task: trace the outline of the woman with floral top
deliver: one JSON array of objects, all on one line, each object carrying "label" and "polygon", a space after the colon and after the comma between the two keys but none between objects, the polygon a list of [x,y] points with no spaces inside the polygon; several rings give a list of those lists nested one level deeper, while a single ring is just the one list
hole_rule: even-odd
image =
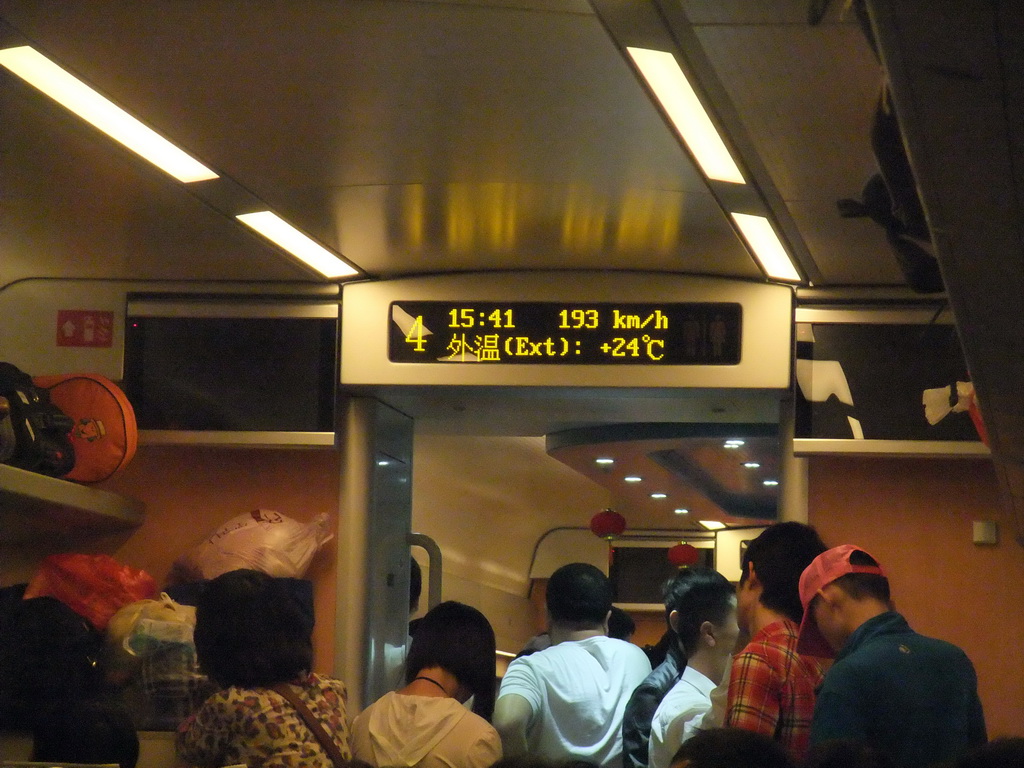
[{"label": "woman with floral top", "polygon": [[195,641],[200,668],[222,687],[180,726],[176,741],[178,757],[184,764],[205,768],[242,764],[252,768],[333,768],[332,760],[295,708],[273,687],[286,683],[329,733],[346,761],[351,755],[344,683],[309,672],[312,661],[311,620],[284,581],[253,570],[235,570],[211,580],[198,600]]}]

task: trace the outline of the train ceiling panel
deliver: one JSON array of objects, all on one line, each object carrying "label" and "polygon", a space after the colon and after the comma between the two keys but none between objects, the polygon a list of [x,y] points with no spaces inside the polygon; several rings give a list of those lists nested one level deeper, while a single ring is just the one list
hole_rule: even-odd
[{"label": "train ceiling panel", "polygon": [[[763,279],[732,225],[591,6],[576,0],[495,3],[296,0],[255,5],[245,0],[169,3],[114,0],[1,0],[4,45],[29,42],[228,179],[184,187],[111,146],[91,128],[77,123],[6,71],[0,72],[0,98],[31,105],[15,126],[69,161],[34,165],[45,183],[17,187],[27,162],[17,137],[4,138],[0,169],[25,204],[63,218],[70,232],[31,255],[38,274],[97,276],[106,260],[111,276],[282,280],[308,275],[231,220],[237,209],[259,200],[372,277],[447,271],[566,268],[652,270]],[[722,87],[733,126],[754,149],[779,197],[780,212],[794,221],[793,241],[811,254],[810,272],[823,285],[903,282],[884,241],[868,222],[838,222],[833,198],[857,194],[873,164],[865,131],[879,74],[856,24],[831,11],[821,26],[808,26],[803,1],[762,4],[685,2],[693,32]],[[104,181],[102,199],[110,221],[97,228],[95,208],[67,199],[82,173],[104,180],[116,168],[118,178]],[[3,259],[0,284],[28,275],[18,259]],[[69,167],[79,152],[98,153],[92,163]],[[115,226],[134,234],[129,239],[109,237]]]}]

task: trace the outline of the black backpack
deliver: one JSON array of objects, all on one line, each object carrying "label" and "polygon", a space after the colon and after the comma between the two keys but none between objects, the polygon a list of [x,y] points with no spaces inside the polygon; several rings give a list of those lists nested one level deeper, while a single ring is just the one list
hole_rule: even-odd
[{"label": "black backpack", "polygon": [[0,429],[14,434],[13,450],[3,451],[10,454],[2,463],[54,477],[61,477],[73,469],[75,462],[74,450],[70,437],[74,421],[50,401],[49,392],[34,385],[31,377],[12,364],[0,361],[0,397],[6,400],[9,413],[0,415],[4,422]]},{"label": "black backpack", "polygon": [[101,689],[102,675],[98,664],[102,645],[102,636],[88,621],[59,600],[51,597],[38,597],[26,600],[10,601],[0,617],[0,730],[29,730],[35,725],[37,717],[54,705],[93,696]]}]

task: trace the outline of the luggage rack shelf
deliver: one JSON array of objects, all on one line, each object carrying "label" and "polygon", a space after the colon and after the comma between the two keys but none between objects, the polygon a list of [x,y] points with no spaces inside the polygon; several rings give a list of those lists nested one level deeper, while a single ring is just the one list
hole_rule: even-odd
[{"label": "luggage rack shelf", "polygon": [[5,543],[36,540],[42,535],[66,536],[75,534],[104,533],[135,528],[144,521],[144,506],[141,501],[109,492],[5,465],[0,465],[0,542]]}]

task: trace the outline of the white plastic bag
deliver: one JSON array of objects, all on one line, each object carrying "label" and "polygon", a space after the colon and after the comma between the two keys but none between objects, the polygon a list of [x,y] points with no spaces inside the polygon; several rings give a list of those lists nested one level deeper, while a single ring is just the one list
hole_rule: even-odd
[{"label": "white plastic bag", "polygon": [[169,644],[183,645],[194,649],[192,637],[196,614],[195,608],[178,603],[162,592],[159,599],[145,599],[128,604],[117,611],[110,620],[105,633],[107,675],[115,682],[122,683],[135,673],[142,658]]},{"label": "white plastic bag", "polygon": [[195,581],[213,578],[225,572],[242,568],[257,570],[276,577],[302,578],[317,550],[334,536],[327,528],[328,516],[322,512],[307,523],[301,523],[273,510],[258,509],[231,519],[205,540],[175,562],[174,571],[181,581]]}]

